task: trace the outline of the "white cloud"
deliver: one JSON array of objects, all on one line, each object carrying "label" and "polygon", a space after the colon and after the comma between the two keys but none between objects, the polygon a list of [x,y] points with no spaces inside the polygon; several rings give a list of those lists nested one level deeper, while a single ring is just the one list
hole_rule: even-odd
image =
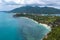
[{"label": "white cloud", "polygon": [[18,4],[45,4],[45,2],[41,0],[0,0],[3,4],[4,3],[14,2]]},{"label": "white cloud", "polygon": [[0,11],[7,11],[17,8],[23,6],[21,5],[17,5],[19,6],[15,5],[1,5],[0,3]]},{"label": "white cloud", "polygon": [[[16,4],[24,4],[24,5],[27,5],[27,4],[30,5],[30,4],[39,4],[44,6],[51,6],[56,8],[60,8],[60,0],[0,0],[0,10],[4,8],[4,10],[8,7],[9,7],[8,9],[11,9],[20,6],[20,5],[18,5],[16,6]],[[7,3],[8,5],[6,5]],[[3,5],[5,5],[5,7]],[[14,4],[12,5],[12,4]],[[6,7],[6,8],[5,8]]]},{"label": "white cloud", "polygon": [[0,0],[0,3],[5,3],[14,2],[18,4],[37,4],[35,3],[40,4],[48,4],[52,3],[53,5],[53,3],[60,4],[60,0]]},{"label": "white cloud", "polygon": [[0,4],[2,1],[0,0]]}]

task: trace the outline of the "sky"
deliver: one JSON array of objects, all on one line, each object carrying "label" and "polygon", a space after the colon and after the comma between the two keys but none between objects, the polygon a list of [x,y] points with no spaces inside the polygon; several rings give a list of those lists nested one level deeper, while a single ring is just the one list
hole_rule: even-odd
[{"label": "sky", "polygon": [[[60,9],[60,0],[0,0],[0,11],[6,11],[14,9],[25,5],[29,5],[33,4],[40,6],[45,6],[52,7]],[[38,4],[39,4],[40,5],[38,5]]]}]

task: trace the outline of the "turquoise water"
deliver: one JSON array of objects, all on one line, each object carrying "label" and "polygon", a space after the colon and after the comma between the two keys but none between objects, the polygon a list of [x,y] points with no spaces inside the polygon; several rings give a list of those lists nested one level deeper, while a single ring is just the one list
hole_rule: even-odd
[{"label": "turquoise water", "polygon": [[15,18],[13,17],[14,13],[8,13],[0,12],[0,40],[41,40],[45,35],[51,31],[51,29],[46,27],[43,25],[39,24],[31,19],[29,19],[25,17]]},{"label": "turquoise water", "polygon": [[18,23],[16,19],[12,17],[13,15],[14,14],[10,14],[1,12],[0,15],[0,40],[16,40],[17,38],[17,31]]}]

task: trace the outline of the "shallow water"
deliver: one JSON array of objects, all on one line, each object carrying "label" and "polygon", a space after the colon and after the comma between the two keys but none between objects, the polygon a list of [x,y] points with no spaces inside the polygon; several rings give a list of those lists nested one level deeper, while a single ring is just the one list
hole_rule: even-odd
[{"label": "shallow water", "polygon": [[[29,40],[40,40],[44,38],[47,34],[47,32],[48,34],[51,30],[50,26],[46,25],[47,24],[42,24],[37,22],[32,19],[31,19],[24,17],[20,17],[19,20],[20,24],[19,22],[20,26],[20,27],[23,31],[22,32],[22,36],[23,34],[24,39]],[[24,37],[24,36],[25,36],[26,37]]]},{"label": "shallow water", "polygon": [[51,30],[49,29],[48,29],[42,25],[38,24],[37,22],[33,21],[30,19],[26,19],[25,17],[15,18],[13,17],[14,13],[8,13],[0,12],[0,40],[27,40],[25,39],[31,40],[35,40],[33,39],[38,38],[36,40],[42,39],[46,34],[47,33]]}]

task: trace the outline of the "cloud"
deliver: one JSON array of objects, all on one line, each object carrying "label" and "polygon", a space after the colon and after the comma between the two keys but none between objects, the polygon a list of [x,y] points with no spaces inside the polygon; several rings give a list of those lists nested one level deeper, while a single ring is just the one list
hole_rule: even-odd
[{"label": "cloud", "polygon": [[0,5],[0,11],[8,11],[21,6],[17,5],[19,6],[15,5]]},{"label": "cloud", "polygon": [[29,4],[43,4],[41,5],[45,4],[44,5],[50,4],[49,5],[51,4],[56,5],[54,4],[59,5],[60,5],[60,0],[0,0],[0,3],[5,4],[9,4],[10,5],[15,4],[13,5],[18,4],[26,4],[24,5]]},{"label": "cloud", "polygon": [[60,4],[60,0],[0,0],[0,3],[4,4],[2,3],[7,3],[8,5],[8,3],[12,4],[10,3],[15,4]]},{"label": "cloud", "polygon": [[[38,5],[38,6],[51,6],[51,7],[59,8],[60,9],[60,0],[0,0],[0,10],[4,8],[4,10],[8,10],[5,8],[12,9],[12,8],[15,8],[22,5],[31,5],[31,4]],[[6,6],[4,7],[4,6]],[[5,7],[6,7],[6,8]],[[8,8],[9,7],[9,8]]]}]

